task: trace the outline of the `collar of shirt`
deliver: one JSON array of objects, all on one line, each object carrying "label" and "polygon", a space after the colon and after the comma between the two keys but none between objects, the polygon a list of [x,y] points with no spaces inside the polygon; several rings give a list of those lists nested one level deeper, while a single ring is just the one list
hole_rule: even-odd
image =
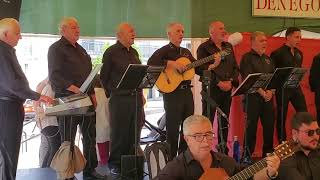
[{"label": "collar of shirt", "polygon": [[11,52],[15,52],[15,48],[14,48],[5,42],[1,40],[0,41],[0,46],[7,50],[7,51]]},{"label": "collar of shirt", "polygon": [[[128,51],[127,47],[126,47],[119,41],[117,41],[115,45],[116,45],[116,47],[120,49],[124,49]],[[130,52],[133,48],[131,45],[129,48],[129,50]]]},{"label": "collar of shirt", "polygon": [[[63,35],[61,38],[62,45],[63,44],[66,46],[70,46],[74,47]],[[76,47],[80,46],[77,42],[75,43]]]},{"label": "collar of shirt", "polygon": [[[209,45],[210,45],[217,49],[220,49],[220,48],[218,48],[214,42],[210,37],[207,41],[208,41]],[[227,46],[227,42],[223,41],[222,43],[221,41],[221,47],[223,49]]]},{"label": "collar of shirt", "polygon": [[255,55],[261,57],[265,57],[266,55],[264,53],[261,55],[257,53],[254,49],[251,49],[250,53],[253,55]]},{"label": "collar of shirt", "polygon": [[[186,164],[190,164],[192,161],[196,161],[191,153],[190,149],[188,148],[184,153],[185,158],[186,162]],[[213,159],[212,160],[212,164],[211,162],[212,166],[216,160],[217,161],[220,162],[222,159],[223,158],[217,155],[217,154],[212,151],[210,151],[211,155]]]},{"label": "collar of shirt", "polygon": [[[291,52],[291,47],[287,46],[289,45],[284,44],[284,46],[283,44],[284,48],[288,50],[288,52]],[[297,52],[298,50],[298,48],[294,47],[294,52]]]},{"label": "collar of shirt", "polygon": [[178,47],[171,42],[168,43],[170,44],[168,44],[170,48],[178,50],[182,49],[180,48],[182,47]]},{"label": "collar of shirt", "polygon": [[296,155],[301,157],[301,156],[309,159],[310,158],[318,158],[320,155],[320,149],[319,148],[314,150],[313,150],[309,152],[308,156],[306,155],[305,154],[303,151],[299,151],[295,153]]}]

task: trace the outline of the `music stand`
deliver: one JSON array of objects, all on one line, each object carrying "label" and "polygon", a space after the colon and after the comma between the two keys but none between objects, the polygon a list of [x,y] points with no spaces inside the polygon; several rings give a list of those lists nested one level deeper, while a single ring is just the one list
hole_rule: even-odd
[{"label": "music stand", "polygon": [[[259,88],[265,89],[273,76],[273,74],[271,74],[265,73],[267,74],[259,73],[252,73],[254,74],[249,74],[245,79],[239,86],[232,94],[231,96],[245,95],[246,96],[245,105],[245,111],[246,115],[245,116],[246,123],[247,125],[247,121],[248,105],[248,95],[254,93],[256,93]],[[247,147],[246,136],[246,131],[245,133],[244,146],[243,155],[241,161],[244,163],[250,163],[252,162],[251,153],[248,146]],[[250,159],[245,159],[247,157]]]},{"label": "music stand", "polygon": [[282,104],[281,109],[281,126],[280,133],[279,138],[280,136],[280,141],[285,141],[284,136],[285,132],[283,128],[285,125],[286,114],[284,114],[284,95],[285,89],[290,88],[298,88],[299,84],[307,70],[308,69],[303,68],[299,68],[288,67],[284,68],[277,68],[272,78],[270,83],[267,87],[267,89],[277,89],[281,88],[281,100]]},{"label": "music stand", "polygon": [[138,139],[137,135],[138,131],[138,98],[139,92],[144,88],[152,88],[157,80],[162,71],[163,71],[164,67],[155,67],[146,65],[136,64],[129,64],[129,65],[126,70],[117,86],[118,91],[119,90],[130,90],[135,93],[136,101],[136,107],[134,129],[134,140],[135,138],[134,146],[135,150],[134,155],[134,168],[126,172],[121,171],[121,175],[120,178],[131,179],[128,175],[133,175],[134,179],[138,179],[139,173],[138,175],[137,162],[137,151]]}]

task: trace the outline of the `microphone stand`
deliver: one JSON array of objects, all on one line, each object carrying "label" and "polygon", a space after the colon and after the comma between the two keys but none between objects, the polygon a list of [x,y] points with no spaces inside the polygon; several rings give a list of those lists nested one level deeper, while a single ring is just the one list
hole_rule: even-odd
[{"label": "microphone stand", "polygon": [[[203,100],[205,100],[207,105],[207,116],[210,120],[211,117],[210,116],[211,109],[215,108],[217,112],[218,118],[217,116],[218,122],[218,132],[220,140],[220,142],[217,146],[219,151],[220,152],[224,153],[226,149],[226,141],[223,136],[223,130],[229,128],[229,123],[228,116],[220,109],[218,105],[210,96],[210,92],[211,76],[211,71],[209,70],[205,70],[203,73],[203,78],[202,83],[204,83],[206,91],[202,90],[201,93]],[[221,117],[223,117],[226,121],[228,125],[227,127],[222,127],[222,122]]]}]

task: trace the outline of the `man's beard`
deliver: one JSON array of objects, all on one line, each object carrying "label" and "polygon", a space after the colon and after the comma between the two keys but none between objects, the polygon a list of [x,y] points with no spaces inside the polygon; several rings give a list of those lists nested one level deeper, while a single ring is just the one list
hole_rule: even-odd
[{"label": "man's beard", "polygon": [[299,143],[301,148],[304,150],[311,151],[316,149],[319,148],[319,140],[313,139],[315,140],[310,141],[312,142],[313,141],[317,141],[318,143],[316,147],[310,147],[309,145],[305,145],[301,144],[302,143],[298,141],[298,143]]}]

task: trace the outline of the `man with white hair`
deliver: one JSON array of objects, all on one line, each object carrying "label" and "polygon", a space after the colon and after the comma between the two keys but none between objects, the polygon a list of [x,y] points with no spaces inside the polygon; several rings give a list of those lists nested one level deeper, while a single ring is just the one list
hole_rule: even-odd
[{"label": "man with white hair", "polygon": [[[175,157],[177,155],[177,151],[180,152],[184,151],[186,148],[186,144],[183,138],[180,136],[180,143],[178,147],[179,128],[182,124],[185,118],[195,113],[194,112],[194,106],[193,95],[191,89],[191,80],[186,80],[181,82],[179,86],[173,91],[169,93],[163,93],[164,107],[165,111],[166,123],[166,138],[171,150],[171,157]],[[176,61],[178,58],[185,57],[192,61],[196,61],[189,50],[180,46],[184,36],[184,26],[180,23],[171,23],[167,25],[167,35],[170,43],[155,51],[148,61],[148,65],[162,66],[173,69],[180,73],[182,73],[186,70],[186,66]]]},{"label": "man with white hair", "polygon": [[[79,87],[81,86],[91,72],[92,66],[91,59],[84,48],[77,43],[80,35],[80,28],[77,20],[73,17],[64,17],[59,24],[59,29],[62,36],[61,39],[51,45],[48,52],[48,62],[49,78],[56,98],[68,96],[80,93]],[[83,137],[83,145],[84,155],[87,160],[86,166],[83,171],[83,175],[85,179],[92,178],[100,179],[98,178],[105,178],[94,171],[97,166],[96,144],[95,140],[96,134],[95,129],[95,116],[59,116],[58,121],[62,144],[65,141],[74,142],[78,124],[80,126]],[[91,86],[87,94],[90,95],[94,94],[94,90]]]},{"label": "man with white hair", "polygon": [[[140,126],[143,118],[143,105],[145,100],[141,91],[135,93],[133,90],[120,90],[116,88],[129,64],[141,64],[138,52],[132,47],[136,34],[134,27],[128,23],[121,23],[117,28],[116,32],[117,40],[116,44],[109,47],[104,53],[102,62],[103,64],[101,71],[101,81],[105,89],[106,94],[109,99],[110,123],[110,127],[111,131],[110,135],[111,145],[111,149],[108,164],[112,175],[116,177],[120,175],[121,161],[121,155],[133,155],[135,152],[135,143],[138,143],[140,138],[140,134],[135,134],[135,124]],[[137,122],[135,122],[136,118],[136,104],[138,112]],[[136,101],[136,93],[138,93],[139,98]]]},{"label": "man with white hair", "polygon": [[[213,141],[214,135],[212,125],[209,119],[203,116],[199,115],[193,115],[184,120],[183,127],[184,137],[188,145],[188,149],[182,153],[177,157],[168,163],[155,179],[160,180],[178,180],[182,179],[193,180],[199,179],[201,176],[205,176],[204,172],[208,172],[212,170],[211,168],[222,168],[223,175],[218,169],[216,175],[205,178],[207,179],[227,179],[228,176],[232,176],[240,171],[245,167],[238,165],[235,160],[230,157],[220,153],[212,151]],[[254,175],[253,179],[260,180],[266,180],[270,177],[276,177],[278,167],[279,169],[280,159],[276,156],[271,156],[266,158],[267,167],[258,172]]]},{"label": "man with white hair", "polygon": [[38,100],[46,102],[52,102],[52,99],[46,96],[41,96],[40,94],[33,91],[29,88],[29,84],[19,64],[16,56],[14,46],[15,48],[20,38],[21,40],[20,27],[18,21],[12,18],[5,18],[0,21],[0,93],[0,122],[1,126],[0,135],[0,156],[2,156],[0,167],[0,176],[1,179],[14,180],[16,176],[17,163],[18,161],[20,144],[24,118],[23,102],[27,99]]},{"label": "man with white hair", "polygon": [[[207,57],[214,54],[222,52],[226,52],[221,58],[215,61],[211,61],[197,68],[197,70],[201,77],[199,81],[202,81],[202,90],[207,92],[207,83],[203,80],[210,78],[211,80],[209,89],[211,98],[215,101],[220,109],[228,116],[229,116],[232,99],[231,94],[233,87],[237,87],[239,83],[238,78],[238,70],[239,68],[235,58],[232,45],[228,42],[224,41],[227,34],[225,28],[224,23],[219,21],[213,21],[209,26],[209,32],[210,38],[205,42],[200,45],[197,50],[197,58],[199,59]],[[218,136],[218,141],[220,145],[220,151],[228,155],[228,149],[226,145],[221,142],[227,142],[228,134],[228,120],[220,116],[221,118],[221,123],[222,124],[218,123],[218,127],[222,132],[222,136]],[[210,116],[209,118],[213,123],[215,116],[216,108],[209,108],[211,112],[207,112],[207,104],[204,100],[202,104],[203,111],[202,115]],[[203,73],[206,69],[211,71],[211,77],[204,77]]]}]

